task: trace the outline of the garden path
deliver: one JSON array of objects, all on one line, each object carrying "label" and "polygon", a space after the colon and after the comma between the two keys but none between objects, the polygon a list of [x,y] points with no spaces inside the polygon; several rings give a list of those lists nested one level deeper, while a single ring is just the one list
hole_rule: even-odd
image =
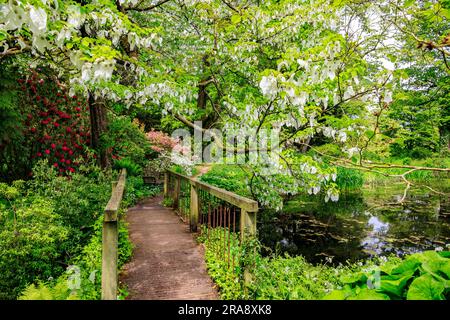
[{"label": "garden path", "polygon": [[173,299],[186,300],[195,300],[218,299],[219,295],[213,283],[206,270],[203,248],[197,244],[189,230],[189,226],[183,223],[173,210],[162,206],[162,196],[143,200],[136,206],[128,210],[126,219],[129,224],[130,239],[134,245],[133,256],[130,262],[125,265],[120,281],[127,286],[129,293],[127,299],[138,300],[169,300]]}]

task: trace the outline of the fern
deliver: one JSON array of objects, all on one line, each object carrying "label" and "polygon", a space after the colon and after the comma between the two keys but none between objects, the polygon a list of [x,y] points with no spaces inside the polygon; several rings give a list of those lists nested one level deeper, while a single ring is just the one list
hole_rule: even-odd
[{"label": "fern", "polygon": [[77,295],[71,292],[67,285],[67,280],[63,277],[58,280],[56,284],[53,285],[40,282],[37,285],[33,284],[29,285],[22,293],[18,300],[76,300],[78,299]]}]

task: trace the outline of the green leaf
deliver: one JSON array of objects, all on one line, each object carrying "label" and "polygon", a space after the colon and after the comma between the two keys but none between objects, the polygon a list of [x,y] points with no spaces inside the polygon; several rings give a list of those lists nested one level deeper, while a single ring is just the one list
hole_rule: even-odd
[{"label": "green leaf", "polygon": [[437,253],[439,254],[439,255],[445,258],[449,258],[450,260],[450,251],[441,251]]},{"label": "green leaf", "polygon": [[411,284],[408,291],[407,296],[407,300],[444,300],[443,292],[445,288],[445,284],[436,280],[429,274],[425,274],[415,279]]},{"label": "green leaf", "polygon": [[360,272],[359,273],[355,273],[348,275],[346,275],[342,276],[341,280],[342,282],[347,284],[360,283],[364,283],[366,282],[368,278],[367,277],[364,273]]},{"label": "green leaf", "polygon": [[324,297],[323,296],[323,300],[344,300],[346,299],[348,295],[347,292],[346,292],[342,290],[334,290],[329,294]]},{"label": "green leaf", "polygon": [[241,20],[241,16],[239,15],[233,15],[231,18],[232,25],[233,24],[238,24]]},{"label": "green leaf", "polygon": [[381,281],[381,285],[379,289],[376,290],[379,292],[383,292],[394,296],[394,298],[402,298],[404,289],[409,281],[412,277],[415,271],[411,270],[408,270],[403,272],[401,276],[392,275],[388,276],[382,276]]},{"label": "green leaf", "polygon": [[392,269],[391,274],[404,274],[407,272],[411,271],[415,272],[419,267],[422,263],[415,257],[409,257],[403,262],[398,266],[396,268]]},{"label": "green leaf", "polygon": [[443,275],[448,279],[450,279],[450,260],[441,256],[441,255],[434,251],[426,251],[422,255],[418,256],[422,263],[421,269],[428,273],[433,274],[435,277],[439,277]]},{"label": "green leaf", "polygon": [[1,42],[7,39],[8,35],[5,31],[1,30],[0,31],[0,42]]},{"label": "green leaf", "polygon": [[386,295],[367,288],[362,288],[356,296],[349,297],[348,300],[390,300],[389,296]]}]

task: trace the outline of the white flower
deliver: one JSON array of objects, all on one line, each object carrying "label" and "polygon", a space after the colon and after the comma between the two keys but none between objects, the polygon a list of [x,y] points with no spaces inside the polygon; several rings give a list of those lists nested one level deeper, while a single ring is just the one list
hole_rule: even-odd
[{"label": "white flower", "polygon": [[352,86],[349,86],[344,94],[344,100],[348,99],[355,95],[355,92]]},{"label": "white flower", "polygon": [[347,140],[347,136],[346,132],[342,131],[340,131],[338,136],[338,140],[341,142],[345,142]]},{"label": "white flower", "polygon": [[334,128],[328,127],[324,127],[322,130],[324,136],[330,138],[334,138],[336,133],[336,130],[332,129]]},{"label": "white flower", "polygon": [[82,15],[78,6],[72,5],[67,9],[68,13],[68,16],[67,23],[71,26],[76,29],[79,29],[84,20],[84,18]]},{"label": "white flower", "polygon": [[31,6],[31,8],[29,12],[30,22],[30,28],[33,33],[37,34],[46,32],[47,28],[47,15],[44,9],[40,8],[36,9],[35,7]]},{"label": "white flower", "polygon": [[32,40],[33,47],[35,47],[38,51],[43,52],[44,52],[45,48],[49,47],[50,45],[46,39],[43,35],[38,35],[34,34]]},{"label": "white flower", "polygon": [[350,148],[346,150],[344,150],[348,155],[348,157],[352,157],[355,154],[359,152],[359,148],[357,147],[353,147],[351,148]]},{"label": "white flower", "polygon": [[307,69],[308,67],[308,62],[301,59],[298,59],[297,62],[299,66],[299,67]]},{"label": "white flower", "polygon": [[325,202],[328,202],[330,200],[334,202],[337,202],[339,199],[339,194],[336,192],[330,189],[326,191],[328,192],[327,193],[325,197]]},{"label": "white flower", "polygon": [[335,72],[333,70],[329,69],[328,68],[327,75],[331,81],[332,80],[335,78]]},{"label": "white flower", "polygon": [[71,61],[73,65],[79,69],[81,69],[84,64],[84,63],[81,59],[82,55],[81,51],[71,51],[69,55]]},{"label": "white flower", "polygon": [[62,47],[64,45],[64,41],[71,38],[71,32],[67,29],[63,28],[58,34],[56,40],[56,44],[60,47]]},{"label": "white flower", "polygon": [[271,97],[272,97],[276,94],[277,90],[277,81],[275,77],[271,76],[263,76],[261,80],[259,85],[264,96]]},{"label": "white flower", "polygon": [[386,70],[390,71],[394,71],[395,69],[395,64],[388,60],[384,58],[382,58],[378,60],[382,63],[382,65]]},{"label": "white flower", "polygon": [[7,20],[6,19],[8,15],[10,12],[10,7],[4,4],[1,4],[0,7],[0,23],[4,24]]},{"label": "white flower", "polygon": [[392,94],[392,92],[390,91],[386,91],[384,97],[383,101],[387,104],[388,104],[393,101]]},{"label": "white flower", "polygon": [[130,50],[133,51],[135,49],[136,45],[139,41],[137,34],[133,32],[129,32],[131,33],[128,33],[128,42],[130,46]]},{"label": "white flower", "polygon": [[27,19],[25,12],[21,6],[17,5],[13,5],[13,1],[9,1],[9,8],[8,6],[2,7],[3,16],[4,16],[0,22],[5,24],[4,28],[8,31],[8,30],[12,30],[21,28],[22,24],[26,22],[26,17]]},{"label": "white flower", "polygon": [[305,92],[301,92],[300,95],[295,96],[292,102],[294,106],[299,106],[303,107],[306,103],[307,97],[308,99],[308,94]]},{"label": "white flower", "polygon": [[89,81],[91,77],[92,64],[90,63],[84,63],[81,70],[82,76],[81,80],[85,82]]},{"label": "white flower", "polygon": [[110,60],[108,61],[103,61],[99,63],[95,63],[93,67],[93,81],[106,80],[107,80],[111,79],[114,68],[115,60]]}]

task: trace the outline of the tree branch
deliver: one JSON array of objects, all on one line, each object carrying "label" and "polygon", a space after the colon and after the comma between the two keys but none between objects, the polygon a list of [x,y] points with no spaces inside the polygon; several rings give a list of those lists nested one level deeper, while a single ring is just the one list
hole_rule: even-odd
[{"label": "tree branch", "polygon": [[130,7],[123,10],[127,11],[135,11],[139,12],[148,11],[152,10],[164,4],[165,3],[171,1],[169,0],[162,0],[154,4],[147,7],[142,8],[136,7]]}]

